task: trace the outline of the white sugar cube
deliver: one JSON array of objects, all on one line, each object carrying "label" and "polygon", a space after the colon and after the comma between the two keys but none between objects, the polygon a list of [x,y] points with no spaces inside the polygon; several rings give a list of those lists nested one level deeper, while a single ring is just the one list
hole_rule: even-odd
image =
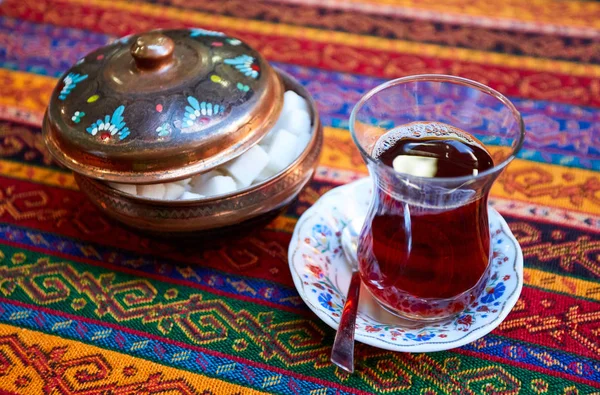
[{"label": "white sugar cube", "polygon": [[225,164],[222,168],[230,175],[234,178],[241,187],[246,187],[250,185],[258,175],[267,165],[269,161],[269,156],[265,150],[257,144],[238,157]]},{"label": "white sugar cube", "polygon": [[309,133],[311,128],[311,122],[309,113],[301,109],[292,109],[290,112],[286,113],[279,126],[283,129],[296,135],[300,135],[302,133]]},{"label": "white sugar cube", "polygon": [[284,129],[280,129],[276,134],[269,148],[269,155],[270,159],[267,168],[268,168],[276,173],[282,170],[292,163],[296,157],[296,153],[298,137]]},{"label": "white sugar cube", "polygon": [[178,182],[174,182],[172,183],[168,183],[164,184],[165,186],[165,194],[164,199],[171,200],[175,200],[180,198],[185,191],[185,187]]},{"label": "white sugar cube", "polygon": [[292,111],[290,110],[297,109],[302,110],[308,113],[310,112],[307,101],[302,97],[293,91],[286,91],[284,94],[284,103],[282,113],[286,113]]},{"label": "white sugar cube", "polygon": [[137,194],[148,198],[159,199],[164,199],[166,189],[164,184],[151,184],[147,185],[137,185]]},{"label": "white sugar cube", "polygon": [[206,181],[195,185],[191,191],[205,196],[212,196],[226,194],[235,191],[237,187],[235,180],[229,176],[224,176],[218,175],[213,177],[212,177]]},{"label": "white sugar cube", "polygon": [[204,183],[210,179],[217,176],[222,176],[223,174],[222,172],[217,169],[214,169],[204,173],[193,176],[189,184],[192,191],[198,185]]},{"label": "white sugar cube", "polygon": [[437,171],[437,165],[438,159],[434,158],[406,155],[399,155],[393,160],[392,165],[395,171],[421,177],[434,177]]},{"label": "white sugar cube", "polygon": [[269,146],[273,139],[273,138],[281,128],[277,125],[281,122],[278,120],[276,124],[260,141],[260,145],[264,148]]},{"label": "white sugar cube", "polygon": [[[305,128],[308,119],[308,131],[310,128],[310,110],[307,101],[296,93],[292,91],[286,91],[284,94],[284,103],[280,114],[276,122],[269,133],[268,132],[260,143],[264,145],[269,145],[272,141],[273,138],[280,129],[286,129],[294,134],[298,134],[297,131]],[[296,121],[290,121],[289,116],[294,112],[299,112],[300,114],[293,115]],[[294,122],[301,122],[298,126],[292,126],[292,131],[288,127]]]},{"label": "white sugar cube", "polygon": [[137,189],[135,185],[129,184],[113,183],[109,183],[109,185],[113,188],[129,194],[136,195],[137,193]]},{"label": "white sugar cube", "polygon": [[274,176],[277,172],[273,170],[268,167],[266,167],[256,178],[254,182],[255,184],[266,180]]},{"label": "white sugar cube", "polygon": [[184,187],[185,188],[190,184],[191,180],[191,178],[187,178],[182,180],[176,181],[176,183]]},{"label": "white sugar cube", "polygon": [[301,153],[305,150],[309,143],[311,139],[311,134],[309,133],[302,133],[298,136],[298,140],[296,152],[296,157],[300,156]]},{"label": "white sugar cube", "polygon": [[182,200],[189,200],[200,199],[204,197],[204,196],[199,194],[187,191],[185,191],[180,197],[179,199]]}]

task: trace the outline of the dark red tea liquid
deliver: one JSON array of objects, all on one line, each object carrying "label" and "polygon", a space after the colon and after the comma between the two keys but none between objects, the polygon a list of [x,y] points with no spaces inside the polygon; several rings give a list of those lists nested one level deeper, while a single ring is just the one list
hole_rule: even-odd
[{"label": "dark red tea liquid", "polygon": [[[428,206],[408,196],[405,200],[394,197],[381,187],[375,194],[376,211],[362,235],[359,250],[360,271],[365,285],[385,306],[401,315],[425,319],[451,315],[460,311],[477,296],[477,285],[482,283],[487,270],[490,251],[490,241],[487,212],[487,194],[469,202],[448,207]],[[383,136],[376,146],[376,158],[384,164],[397,170],[412,171],[414,175],[442,178],[475,175],[494,166],[490,155],[478,141],[463,131],[446,125],[433,123],[420,123],[425,133],[419,133],[420,137],[406,137],[406,126]],[[424,303],[422,299],[445,300],[431,304]],[[444,133],[430,133],[438,128],[444,128]]]}]

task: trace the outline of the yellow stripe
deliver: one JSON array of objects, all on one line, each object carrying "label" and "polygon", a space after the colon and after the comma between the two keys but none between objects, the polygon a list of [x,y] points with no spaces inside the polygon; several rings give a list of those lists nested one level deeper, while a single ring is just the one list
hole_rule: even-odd
[{"label": "yellow stripe", "polygon": [[[202,393],[206,390],[220,394],[245,394],[256,395],[265,393],[231,383],[163,365],[139,358],[75,341],[31,330],[0,324],[0,352],[8,359],[10,366],[2,377],[2,388],[13,393],[42,394],[51,377],[55,376],[66,384],[80,382],[76,377],[82,372],[97,374],[86,386],[90,388],[109,388],[116,393],[138,393],[139,391],[157,393]],[[77,324],[66,319],[64,323],[71,326]],[[185,358],[187,354],[183,353],[178,358]]]},{"label": "yellow stripe", "polygon": [[600,202],[596,196],[597,192],[596,186],[600,181],[599,174],[593,171],[534,162],[515,158],[492,188],[491,194],[498,197],[521,200],[530,203],[562,208],[590,213],[596,215],[600,214]]},{"label": "yellow stripe", "polygon": [[[326,44],[340,44],[364,48],[445,59],[480,63],[491,65],[591,77],[600,77],[600,66],[522,56],[518,56],[451,47],[445,47],[431,44],[417,43],[391,39],[340,32],[252,20],[242,19],[162,6],[106,0],[69,0],[69,3],[98,6],[104,9],[110,9],[157,17],[166,18],[188,24],[193,23],[219,30],[232,30],[271,35],[278,35],[298,39],[305,39]],[[377,63],[377,57],[373,57],[372,61]],[[355,56],[361,56],[358,51]]]},{"label": "yellow stripe", "polygon": [[524,268],[524,283],[529,286],[540,288],[547,291],[564,293],[570,295],[582,297],[600,302],[600,284],[596,282],[565,276],[536,269]]},{"label": "yellow stripe", "polygon": [[285,215],[280,215],[267,226],[267,229],[271,230],[284,232],[289,233],[293,233],[297,220],[296,218],[284,216]]},{"label": "yellow stripe", "polygon": [[486,1],[469,2],[462,0],[342,0],[341,3],[347,2],[377,5],[383,4],[398,7],[412,8],[418,10],[435,11],[446,14],[453,14],[490,17],[500,19],[508,19],[565,26],[589,27],[600,28],[600,5],[592,1],[568,1],[534,0],[525,1],[519,0],[503,0],[502,2]]},{"label": "yellow stripe", "polygon": [[65,171],[60,171],[55,169],[43,167],[0,159],[0,175],[6,176],[12,178],[19,179],[56,187],[61,187],[74,190],[78,189],[77,185],[71,172]]},{"label": "yellow stripe", "polygon": [[50,96],[57,82],[57,79],[30,73],[0,69],[0,75],[1,87],[0,104],[7,106],[14,107],[24,110],[43,114],[48,104]]}]

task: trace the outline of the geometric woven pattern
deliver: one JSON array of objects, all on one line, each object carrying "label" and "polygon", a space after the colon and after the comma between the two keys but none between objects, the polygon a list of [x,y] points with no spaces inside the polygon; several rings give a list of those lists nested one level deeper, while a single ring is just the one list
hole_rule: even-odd
[{"label": "geometric woven pattern", "polygon": [[[132,3],[121,0],[3,0],[0,7],[0,393],[23,394],[354,394],[600,394],[600,119],[600,2],[547,0],[490,2],[481,0],[343,0],[329,1],[301,0],[212,1],[149,0]],[[433,354],[400,354],[356,344],[356,374],[348,375],[328,362],[334,333],[305,306],[294,288],[287,262],[287,250],[296,219],[326,191],[366,175],[366,170],[347,130],[351,108],[366,91],[388,79],[419,73],[455,74],[479,81],[507,94],[523,115],[528,134],[523,150],[493,187],[491,203],[503,215],[522,246],[525,261],[523,293],[514,309],[498,328],[480,340],[457,349]],[[317,174],[295,202],[267,226],[239,239],[184,244],[136,233],[100,215],[75,184],[72,174],[53,162],[42,141],[40,126],[51,92],[62,73],[85,54],[121,36],[150,29],[185,27],[217,30],[241,38],[300,81],[317,101],[326,136]]]}]

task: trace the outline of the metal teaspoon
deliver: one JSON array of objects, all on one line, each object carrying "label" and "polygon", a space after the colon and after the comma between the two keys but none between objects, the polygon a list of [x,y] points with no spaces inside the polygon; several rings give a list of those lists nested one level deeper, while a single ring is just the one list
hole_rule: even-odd
[{"label": "metal teaspoon", "polygon": [[355,324],[360,292],[360,288],[361,282],[358,270],[357,250],[359,233],[364,222],[364,218],[358,217],[350,221],[342,231],[341,244],[347,261],[350,265],[352,270],[352,275],[339,325],[336,334],[331,354],[331,361],[339,367],[350,373],[354,372],[354,342]]}]

